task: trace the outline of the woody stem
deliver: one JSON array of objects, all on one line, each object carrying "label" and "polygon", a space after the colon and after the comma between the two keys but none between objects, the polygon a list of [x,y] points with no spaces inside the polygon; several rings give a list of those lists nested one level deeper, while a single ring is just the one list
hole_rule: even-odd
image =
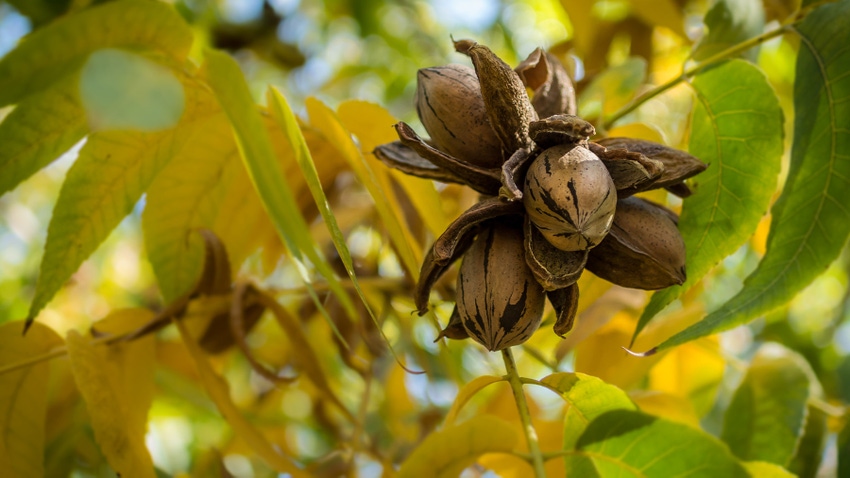
[{"label": "woody stem", "polygon": [[531,417],[525,395],[522,388],[522,379],[517,371],[516,364],[511,351],[510,347],[502,350],[502,353],[507,373],[506,377],[511,387],[517,407],[531,457],[531,463],[533,467],[536,478],[544,478],[546,476],[543,457],[536,432],[531,421]]}]

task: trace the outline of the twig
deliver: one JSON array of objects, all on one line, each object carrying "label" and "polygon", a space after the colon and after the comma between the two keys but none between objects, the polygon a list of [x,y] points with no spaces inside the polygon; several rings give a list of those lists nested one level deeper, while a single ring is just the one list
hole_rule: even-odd
[{"label": "twig", "polygon": [[522,425],[526,438],[531,457],[531,463],[533,467],[536,478],[545,478],[545,473],[544,462],[536,432],[531,421],[531,417],[526,399],[522,387],[522,380],[518,373],[516,366],[510,347],[502,350],[503,357],[507,373],[506,377],[511,387],[516,403]]}]

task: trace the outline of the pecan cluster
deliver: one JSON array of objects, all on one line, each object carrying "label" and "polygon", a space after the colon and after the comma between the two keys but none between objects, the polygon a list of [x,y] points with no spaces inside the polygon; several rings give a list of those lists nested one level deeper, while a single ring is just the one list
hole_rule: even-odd
[{"label": "pecan cluster", "polygon": [[621,286],[652,290],[683,283],[685,279],[685,246],[677,227],[677,215],[664,207],[633,195],[642,191],[663,188],[683,198],[692,193],[684,180],[704,170],[705,164],[684,152],[657,143],[626,138],[604,138],[591,142],[595,127],[577,116],[574,88],[566,69],[555,56],[538,49],[513,70],[487,47],[469,40],[454,41],[455,50],[470,57],[475,69],[458,64],[419,70],[416,109],[431,140],[422,139],[407,123],[396,124],[399,141],[379,146],[374,154],[387,165],[419,177],[468,185],[482,194],[481,200],[457,218],[433,244],[423,263],[414,298],[419,314],[425,314],[432,286],[457,259],[464,257],[458,274],[456,306],[449,323],[439,336],[457,339],[471,337],[492,352],[525,342],[539,326],[547,297],[557,313],[554,330],[561,337],[572,328],[578,301],[577,281],[584,269]]}]

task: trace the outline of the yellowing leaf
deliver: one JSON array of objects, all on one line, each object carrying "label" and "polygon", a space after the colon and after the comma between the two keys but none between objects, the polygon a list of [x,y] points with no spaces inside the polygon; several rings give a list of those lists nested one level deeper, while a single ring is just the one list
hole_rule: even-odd
[{"label": "yellowing leaf", "polygon": [[[387,111],[378,105],[363,101],[349,100],[341,104],[338,109],[339,118],[343,125],[358,138],[361,152],[364,157],[373,158],[372,151],[379,145],[396,141],[398,138],[392,126],[399,121]],[[438,205],[442,202],[432,181],[407,175],[395,170],[391,170],[391,177],[400,184],[407,194],[426,226],[435,237],[439,236],[449,224],[449,220]]]},{"label": "yellowing leaf", "polygon": [[81,139],[88,132],[84,114],[79,103],[74,82],[70,81],[23,100],[0,124],[0,175],[0,195],[14,188],[34,173],[49,164]]},{"label": "yellowing leaf", "polygon": [[720,352],[719,342],[716,335],[694,343],[685,344],[672,350],[663,357],[649,372],[649,388],[689,399],[695,412],[700,416],[708,412],[715,402],[717,390],[722,380],[726,364]]},{"label": "yellowing leaf", "polygon": [[[4,472],[9,474],[10,478],[40,477],[44,476],[45,423],[47,412],[47,404],[49,369],[47,362],[43,362],[0,374],[0,461],[3,465]],[[53,330],[45,326],[37,324],[29,330],[26,336],[22,335],[22,322],[17,321],[0,324],[0,367],[7,366],[47,352],[51,349],[61,345],[62,340]]]},{"label": "yellowing leaf", "polygon": [[116,49],[102,49],[91,54],[82,69],[80,80],[81,96],[92,130],[110,130],[131,129],[139,131],[154,131],[172,127],[178,122],[185,108],[185,97],[182,85],[171,70],[141,55]]},{"label": "yellowing leaf", "polygon": [[451,478],[458,477],[461,471],[472,464],[478,456],[484,453],[501,452],[510,452],[519,440],[513,427],[502,420],[488,416],[478,416],[458,425],[447,427],[428,436],[403,464],[397,475],[399,478],[428,476],[428,477]]},{"label": "yellowing leaf", "polygon": [[554,373],[540,380],[542,384],[559,393],[568,405],[564,418],[563,449],[568,450],[574,448],[581,434],[592,420],[604,413],[612,410],[623,409],[634,410],[635,406],[625,393],[615,386],[606,383],[595,377],[580,373]]},{"label": "yellowing leaf", "polygon": [[647,65],[645,59],[638,57],[632,57],[619,65],[609,68],[595,77],[588,87],[579,96],[580,116],[592,118],[610,114],[627,104],[635,95],[638,89],[645,79]]},{"label": "yellowing leaf", "polygon": [[403,214],[400,210],[397,201],[392,200],[393,196],[386,169],[376,164],[376,169],[367,163],[350,136],[332,110],[315,98],[307,98],[306,105],[312,125],[321,132],[339,151],[373,198],[377,210],[400,257],[401,262],[413,279],[417,281],[421,259],[421,250],[409,230],[403,226]]},{"label": "yellowing leaf", "polygon": [[208,116],[212,98],[196,84],[186,90],[191,93],[189,107],[177,128],[151,133],[127,131],[98,132],[91,135],[67,175],[55,207],[48,230],[48,235],[35,294],[27,319],[31,321],[71,275],[132,209],[160,170],[176,155],[180,154],[189,139],[188,130],[198,118]]},{"label": "yellowing leaf", "polygon": [[202,350],[190,335],[181,321],[175,321],[185,344],[197,368],[201,381],[210,397],[236,436],[243,440],[251,449],[255,453],[271,467],[279,473],[288,473],[295,478],[306,478],[308,475],[300,469],[287,457],[280,454],[254,426],[248,422],[233,402],[230,396],[229,387],[226,381],[219,376],[212,368]]},{"label": "yellowing leaf", "polygon": [[592,13],[592,9],[593,3],[585,1],[561,0],[561,4],[568,15],[572,29],[572,39],[579,54],[583,56],[589,54],[592,48],[596,34],[595,28],[597,24],[596,20]]},{"label": "yellowing leaf", "polygon": [[620,126],[616,126],[607,131],[607,135],[610,137],[624,137],[647,140],[663,144],[666,144],[661,133],[657,128],[643,123],[631,123]]},{"label": "yellowing leaf", "polygon": [[336,297],[352,311],[351,300],[325,258],[317,248],[309,233],[309,228],[297,205],[296,199],[287,181],[284,169],[276,155],[267,131],[236,61],[225,53],[209,50],[206,54],[208,65],[208,79],[233,128],[237,143],[246,168],[268,214],[296,263],[297,269],[308,288],[309,294],[336,334],[342,339],[341,335],[324,309],[311,285],[312,280],[305,266],[308,259],[325,279]]},{"label": "yellowing leaf", "polygon": [[778,465],[771,463],[760,461],[751,461],[743,463],[743,464],[752,477],[765,478],[794,478],[797,476]]},{"label": "yellowing leaf", "polygon": [[171,6],[163,2],[140,0],[122,0],[102,4],[62,18],[32,33],[14,50],[0,60],[0,107],[18,102],[28,95],[42,90],[61,79],[67,81],[67,75],[80,66],[86,55],[100,48],[121,48],[159,51],[167,55],[178,64],[182,64],[188,53],[192,40],[191,30]]},{"label": "yellowing leaf", "polygon": [[683,10],[679,7],[677,3],[671,0],[630,0],[629,2],[635,15],[649,25],[655,25],[665,27],[669,29],[678,35],[683,38],[687,38],[684,28],[684,19]]},{"label": "yellowing leaf", "polygon": [[506,380],[502,377],[485,375],[477,377],[465,385],[458,393],[446,417],[444,422],[446,426],[450,426],[454,424],[458,414],[463,406],[476,394],[488,385]]},{"label": "yellowing leaf", "polygon": [[681,423],[696,429],[700,428],[699,418],[696,413],[693,406],[686,398],[668,393],[651,390],[641,391],[630,392],[629,396],[635,403],[641,411],[645,413],[667,419],[673,422]]},{"label": "yellowing leaf", "polygon": [[[139,419],[145,417],[152,397],[148,394],[138,394],[141,386],[152,390],[154,355],[154,338],[149,337],[127,344],[112,347],[91,345],[89,339],[72,330],[67,337],[68,354],[71,362],[71,367],[77,386],[85,401],[97,442],[112,468],[119,474],[126,477],[155,477],[153,464],[144,442],[144,422]],[[145,314],[152,318],[153,314],[140,308],[125,313],[132,314]],[[135,381],[150,382],[146,384],[139,384]]]},{"label": "yellowing leaf", "polygon": [[[98,354],[104,357],[109,364],[103,370],[114,378],[122,394],[126,414],[124,424],[128,434],[144,436],[146,432],[148,411],[153,401],[156,344],[153,336],[146,336],[127,343],[118,342],[107,347],[97,346]],[[153,319],[154,315],[151,311],[139,308],[121,309],[113,311],[104,318],[92,324],[92,333],[106,334],[117,336],[129,333],[139,329]]]},{"label": "yellowing leaf", "polygon": [[[162,293],[166,302],[170,302],[188,291],[195,283],[201,271],[202,252],[201,237],[194,231],[203,227],[212,229],[226,242],[227,238],[220,235],[236,228],[241,232],[257,229],[245,229],[236,224],[221,231],[213,227],[216,217],[225,206],[225,200],[232,201],[242,212],[241,220],[251,216],[251,211],[240,197],[228,197],[231,184],[241,172],[236,145],[232,137],[229,124],[224,114],[217,114],[199,123],[190,133],[189,143],[182,153],[165,167],[148,190],[146,205],[142,218],[146,249]],[[252,193],[249,184],[247,190],[238,192],[239,195]],[[240,234],[248,237],[255,234]],[[247,175],[243,182],[248,183]]]}]

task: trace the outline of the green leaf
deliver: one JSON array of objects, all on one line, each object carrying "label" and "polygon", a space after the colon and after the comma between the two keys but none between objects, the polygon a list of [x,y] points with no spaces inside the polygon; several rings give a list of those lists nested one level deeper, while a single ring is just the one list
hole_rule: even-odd
[{"label": "green leaf", "polygon": [[190,129],[199,117],[207,116],[210,98],[199,88],[188,88],[191,94],[189,107],[179,125],[173,129],[152,133],[125,131],[98,132],[90,135],[77,160],[68,172],[57,200],[48,230],[48,235],[34,297],[27,320],[31,322],[73,273],[132,209],[159,172],[174,156],[179,154],[188,141]]},{"label": "green leaf", "polygon": [[400,478],[427,476],[441,478],[455,478],[478,457],[482,454],[487,453],[512,451],[518,440],[514,427],[500,419],[487,415],[475,417],[461,424],[444,428],[429,435],[413,452],[402,465],[397,475]]},{"label": "green leaf", "polygon": [[807,402],[810,395],[810,383],[808,367],[802,357],[780,345],[771,343],[761,347],[753,359],[745,377],[735,393],[725,415],[722,438],[736,455],[743,460],[765,461],[787,467],[795,453],[806,424]]},{"label": "green leaf", "polygon": [[[0,374],[0,461],[3,465],[4,472],[10,473],[14,477],[45,477],[44,466],[45,433],[48,402],[49,372],[49,363],[41,362]],[[22,322],[16,321],[0,325],[0,366],[5,367],[48,352],[62,344],[61,338],[51,329],[46,326],[38,324],[30,329],[26,336],[21,335]]]},{"label": "green leaf", "polygon": [[636,407],[624,391],[613,385],[608,384],[595,377],[580,373],[554,373],[540,380],[542,384],[559,393],[568,404],[564,419],[564,428],[563,449],[568,450],[574,449],[581,435],[592,420],[606,412],[619,409],[636,410]]},{"label": "green leaf", "polygon": [[[769,205],[775,189],[783,151],[783,115],[776,95],[762,72],[756,67],[744,61],[733,60],[700,74],[693,82],[696,98],[689,147],[689,152],[710,166],[696,178],[696,193],[684,201],[679,228],[685,240],[687,255],[687,281],[680,286],[673,286],[654,294],[639,320],[634,336],[640,332],[657,313],[699,281],[718,262],[738,249],[753,234]],[[730,88],[730,79],[734,79],[734,87]]]},{"label": "green leaf", "polygon": [[131,129],[141,131],[154,131],[173,127],[179,120],[185,107],[185,98],[183,86],[170,69],[140,55],[115,49],[102,49],[91,54],[82,69],[80,77],[80,92],[92,130],[110,130]]},{"label": "green leaf", "polygon": [[820,7],[807,16],[797,27],[802,39],[796,65],[794,134],[789,172],[782,194],[772,210],[772,222],[765,255],[756,270],[745,280],[743,289],[723,306],[698,323],[665,341],[659,348],[667,348],[703,336],[735,327],[786,303],[824,271],[843,249],[850,231],[850,127],[850,50],[844,46],[850,43],[850,29],[846,28],[846,19],[850,14],[850,0],[845,0]]},{"label": "green leaf", "polygon": [[845,424],[841,431],[839,432],[837,441],[838,457],[837,476],[846,477],[850,471],[850,427],[845,422]]},{"label": "green leaf", "polygon": [[174,8],[164,2],[141,0],[122,0],[102,4],[62,18],[34,32],[23,40],[18,47],[0,60],[0,107],[16,103],[28,95],[38,92],[58,81],[67,81],[67,75],[75,70],[84,62],[87,55],[100,48],[120,48],[157,51],[165,54],[181,66],[188,53],[192,40],[192,32]]},{"label": "green leaf", "polygon": [[[744,41],[761,34],[764,28],[765,21],[764,8],[760,0],[718,0],[705,15],[704,23],[708,29],[707,35],[702,38],[693,51],[693,59],[700,61]],[[747,59],[754,62],[758,57],[758,48],[753,48],[742,54]]]},{"label": "green leaf", "polygon": [[748,477],[748,473],[724,445],[712,436],[688,426],[657,418],[633,410],[614,410],[597,417],[587,428],[580,438],[575,451],[566,455],[566,466],[567,476],[595,477],[622,476],[628,477],[665,478],[675,476],[687,476],[691,478]]},{"label": "green leaf", "polygon": [[476,394],[484,388],[492,384],[505,381],[504,377],[486,375],[477,377],[463,386],[457,395],[444,421],[445,426],[449,426],[453,425],[460,411],[467,402]]},{"label": "green leaf", "polygon": [[794,457],[787,468],[800,478],[813,478],[817,476],[829,432],[826,413],[821,409],[808,404],[807,411],[805,429],[797,447]]},{"label": "green leaf", "polygon": [[79,102],[75,82],[70,81],[23,100],[0,124],[0,169],[0,195],[13,189],[20,183],[53,161],[84,137],[88,130],[84,113]]},{"label": "green leaf", "polygon": [[632,57],[619,65],[609,68],[597,75],[587,88],[580,94],[579,99],[580,116],[587,118],[594,118],[604,116],[616,111],[633,99],[638,89],[645,79],[647,66],[646,61],[639,57]]},{"label": "green leaf", "polygon": [[[354,142],[350,134],[342,125],[339,119],[332,110],[315,98],[307,98],[306,106],[312,125],[318,130],[333,144],[346,160],[359,180],[369,192],[372,197],[378,212],[404,267],[414,281],[418,280],[421,258],[420,249],[409,230],[404,227],[403,213],[397,201],[387,201],[385,197],[392,192],[387,170],[375,170],[365,159]],[[372,164],[384,167],[376,161]]]},{"label": "green leaf", "polygon": [[283,168],[276,156],[259,112],[237,63],[225,53],[208,49],[206,53],[209,72],[209,81],[222,107],[230,120],[245,166],[266,209],[280,236],[298,265],[297,269],[308,288],[309,294],[341,341],[345,341],[326,312],[311,285],[311,279],[305,264],[308,259],[326,280],[331,290],[350,314],[354,314],[354,308],[349,296],[340,283],[333,270],[318,250],[309,234],[309,228],[297,205],[295,198],[284,174]]}]

